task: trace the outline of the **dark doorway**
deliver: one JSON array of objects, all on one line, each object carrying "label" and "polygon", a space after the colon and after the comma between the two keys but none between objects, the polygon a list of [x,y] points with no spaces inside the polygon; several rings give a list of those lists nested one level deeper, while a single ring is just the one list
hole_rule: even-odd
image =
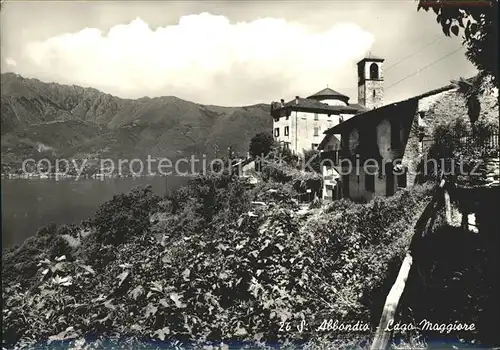
[{"label": "dark doorway", "polygon": [[401,188],[406,188],[407,186],[407,174],[408,170],[406,166],[399,171],[399,172],[397,176],[397,186]]},{"label": "dark doorway", "polygon": [[350,197],[349,188],[349,175],[343,175],[342,178],[342,184],[343,190],[342,192],[343,198],[348,198]]},{"label": "dark doorway", "polygon": [[391,196],[393,195],[395,191],[394,187],[395,187],[394,171],[392,162],[390,162],[385,164],[386,187],[386,196]]}]

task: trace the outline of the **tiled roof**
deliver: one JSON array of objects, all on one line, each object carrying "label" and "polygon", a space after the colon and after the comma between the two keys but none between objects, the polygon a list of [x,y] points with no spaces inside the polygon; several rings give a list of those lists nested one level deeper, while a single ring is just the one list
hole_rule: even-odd
[{"label": "tiled roof", "polygon": [[343,131],[350,128],[354,125],[366,119],[363,118],[373,118],[377,116],[381,117],[385,115],[384,113],[389,111],[391,108],[399,106],[403,104],[417,100],[456,88],[453,84],[452,84],[436,89],[427,92],[398,102],[393,103],[374,109],[365,111],[365,112],[357,114],[357,115],[325,131],[324,134],[339,134]]},{"label": "tiled roof", "polygon": [[327,142],[330,140],[329,136],[335,140],[337,140],[338,143],[340,143],[340,141],[337,136],[333,135],[329,135],[327,136],[326,135],[318,146],[317,148],[320,150],[322,150]]},{"label": "tiled roof", "polygon": [[358,103],[354,104],[349,104],[349,106],[350,106],[357,109],[361,112],[364,112],[369,110],[369,109],[365,107],[365,106]]},{"label": "tiled roof", "polygon": [[327,87],[327,88],[324,89],[308,97],[308,99],[313,99],[323,97],[332,97],[336,98],[340,97],[341,99],[346,101],[349,100],[349,97],[338,92],[334,90]]},{"label": "tiled roof", "polygon": [[323,111],[327,112],[330,111],[339,113],[343,112],[352,113],[356,113],[364,110],[361,106],[357,105],[340,106],[338,105],[329,105],[313,99],[303,98],[298,98],[298,104],[296,98],[290,101],[285,103],[283,107],[276,108],[275,110],[279,110],[285,108],[289,108],[293,110],[300,110]]}]

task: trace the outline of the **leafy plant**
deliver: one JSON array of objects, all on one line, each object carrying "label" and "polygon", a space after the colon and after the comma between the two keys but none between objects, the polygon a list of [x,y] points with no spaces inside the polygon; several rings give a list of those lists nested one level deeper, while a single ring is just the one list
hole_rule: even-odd
[{"label": "leafy plant", "polygon": [[249,152],[252,157],[259,157],[268,155],[272,148],[274,144],[274,139],[271,134],[266,132],[262,132],[255,135],[250,141]]},{"label": "leafy plant", "polygon": [[319,174],[321,174],[322,173],[321,164],[320,152],[317,150],[307,150],[305,151],[304,152],[304,165],[308,164],[308,166],[305,166],[305,170],[308,171],[314,171]]},{"label": "leafy plant", "polygon": [[437,22],[441,25],[443,32],[447,37],[452,35],[458,36],[462,31],[463,43],[467,47],[466,55],[468,60],[472,62],[480,72],[493,78],[493,84],[498,88],[498,0],[479,1],[475,4],[470,1],[465,1],[461,5],[459,1],[451,5],[444,0],[430,1],[420,0],[418,4],[418,10],[422,9],[426,11],[432,9],[436,15]]},{"label": "leafy plant", "polygon": [[[287,193],[293,190],[291,184],[263,183],[250,190],[236,177],[209,175],[194,180],[183,190],[159,203],[147,190],[133,191],[128,198],[118,197],[108,203],[111,208],[99,210],[92,222],[98,230],[84,238],[78,254],[74,258],[39,256],[35,264],[35,278],[29,285],[10,283],[3,289],[4,309],[3,346],[37,347],[50,341],[50,346],[66,344],[100,347],[118,343],[135,348],[165,346],[173,343],[196,347],[237,343],[257,347],[274,342],[300,344],[313,339],[325,339],[330,342],[342,336],[342,332],[322,332],[316,330],[325,318],[372,323],[380,309],[378,303],[385,298],[387,290],[385,279],[392,274],[407,246],[412,226],[428,197],[426,188],[403,191],[390,198],[379,198],[366,205],[343,202],[333,204],[329,210],[312,209],[309,215],[300,214]],[[120,244],[113,245],[100,242],[106,226],[112,233],[122,228],[123,211],[138,214],[129,223],[136,226],[136,231],[126,231]],[[308,326],[303,332],[283,331],[288,321],[294,328],[305,320]],[[156,215],[153,224],[142,226],[151,219],[151,204],[166,215]],[[361,344],[370,334],[364,333],[351,337],[352,344]],[[265,206],[252,206],[252,200],[265,201]],[[176,199],[175,211],[169,202]],[[105,217],[112,219],[103,227]]]},{"label": "leafy plant", "polygon": [[150,214],[154,213],[161,198],[152,192],[151,185],[144,188],[136,187],[128,194],[115,195],[112,199],[99,207],[92,224],[95,227],[97,240],[105,244],[119,244],[124,242],[130,237],[144,233],[150,225]]}]

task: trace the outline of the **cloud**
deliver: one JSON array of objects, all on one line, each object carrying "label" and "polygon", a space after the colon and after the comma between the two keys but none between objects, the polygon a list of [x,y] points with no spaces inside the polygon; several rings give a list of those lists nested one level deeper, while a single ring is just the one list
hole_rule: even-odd
[{"label": "cloud", "polygon": [[11,58],[9,57],[5,59],[5,63],[9,66],[15,67],[16,65],[17,67],[17,62]]},{"label": "cloud", "polygon": [[131,98],[150,96],[172,95],[202,103],[226,105],[237,105],[263,102],[284,97],[293,97],[301,91],[313,93],[329,85],[341,89],[355,79],[355,61],[367,52],[375,41],[373,35],[353,23],[339,23],[322,32],[314,32],[303,24],[272,18],[264,18],[249,22],[231,23],[226,17],[203,13],[181,17],[178,24],[152,29],[139,17],[128,24],[116,25],[106,33],[96,28],[86,28],[78,32],[62,34],[39,42],[31,42],[25,45],[22,54],[24,70],[41,79],[51,79],[66,83],[95,87],[109,93]]}]

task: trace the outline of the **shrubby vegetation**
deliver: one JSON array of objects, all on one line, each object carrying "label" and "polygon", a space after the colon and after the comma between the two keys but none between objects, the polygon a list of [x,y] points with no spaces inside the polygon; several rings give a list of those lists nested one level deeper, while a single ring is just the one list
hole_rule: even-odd
[{"label": "shrubby vegetation", "polygon": [[[461,118],[457,118],[448,122],[436,125],[433,131],[433,139],[436,140],[429,148],[427,152],[427,165],[422,162],[419,166],[419,172],[426,175],[421,178],[422,182],[439,177],[439,173],[444,173],[451,183],[464,182],[482,183],[485,173],[483,161],[485,157],[494,156],[498,157],[498,149],[494,149],[486,147],[487,141],[494,132],[498,133],[498,120],[492,121],[482,118],[475,122],[475,130],[473,134],[470,122]],[[479,176],[462,176],[472,172],[477,173]]]},{"label": "shrubby vegetation", "polygon": [[310,189],[312,198],[316,195],[317,197],[321,197],[323,182],[321,175],[314,172],[308,172],[303,170],[299,170],[289,165],[270,162],[268,162],[262,170],[262,176],[264,180],[278,182],[284,184],[290,184],[297,193],[300,194],[303,199],[306,194],[307,189]]},{"label": "shrubby vegetation", "polygon": [[272,134],[266,132],[262,132],[255,135],[250,141],[249,152],[251,156],[256,157],[265,156],[269,154],[272,149],[275,142]]},{"label": "shrubby vegetation", "polygon": [[[314,197],[321,198],[321,194],[323,185],[323,179],[321,174],[319,152],[313,150],[305,151],[304,156],[300,158],[296,155],[292,153],[290,149],[281,147],[280,145],[274,145],[265,158],[260,160],[260,169],[262,181],[270,182],[276,182],[285,185],[289,184],[294,191],[293,196],[300,201],[311,201]],[[310,189],[310,193],[306,192]]]},{"label": "shrubby vegetation", "polygon": [[[293,198],[294,186],[271,181],[263,182],[252,188],[238,178],[230,175],[203,175],[162,199],[151,193],[150,189],[137,189],[126,195],[117,196],[99,208],[94,218],[86,222],[85,232],[90,232],[76,246],[64,245],[53,225],[3,256],[3,346],[41,346],[47,342],[76,345],[91,344],[95,347],[118,342],[125,348],[168,346],[175,344],[250,344],[255,347],[267,344],[293,342],[312,344],[330,342],[346,334],[326,330],[314,331],[324,319],[337,319],[346,323],[365,322],[372,326],[377,323],[381,306],[392,281],[386,278],[395,272],[407,246],[413,224],[428,199],[428,189],[422,188],[399,192],[392,198],[378,198],[366,205],[340,201],[327,208],[301,212]],[[347,333],[351,340],[360,344],[371,337],[371,332]],[[304,319],[308,327],[297,333],[296,328]],[[280,330],[284,322],[290,322],[292,331]],[[268,205],[256,205],[251,201],[263,201]],[[68,227],[59,230],[68,236]]]}]

